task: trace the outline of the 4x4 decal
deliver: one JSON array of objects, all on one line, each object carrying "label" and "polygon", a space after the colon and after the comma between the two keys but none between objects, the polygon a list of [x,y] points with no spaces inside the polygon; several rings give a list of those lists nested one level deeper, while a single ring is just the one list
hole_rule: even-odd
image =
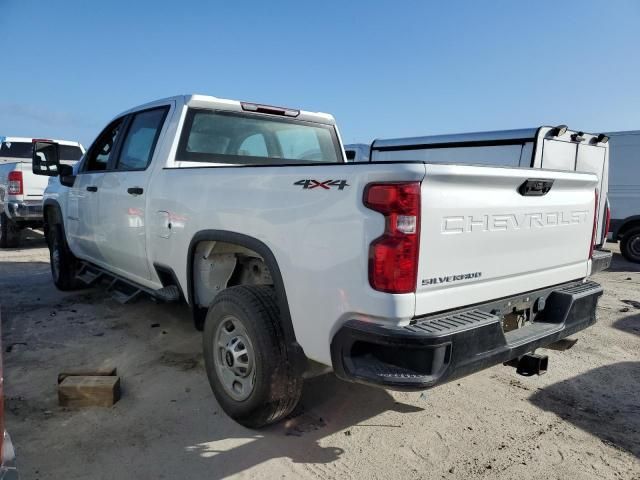
[{"label": "4x4 decal", "polygon": [[300,185],[304,189],[312,189],[319,188],[328,190],[334,187],[338,187],[338,190],[342,190],[346,187],[350,186],[346,180],[333,180],[319,181],[312,179],[305,179],[297,181],[293,185]]}]

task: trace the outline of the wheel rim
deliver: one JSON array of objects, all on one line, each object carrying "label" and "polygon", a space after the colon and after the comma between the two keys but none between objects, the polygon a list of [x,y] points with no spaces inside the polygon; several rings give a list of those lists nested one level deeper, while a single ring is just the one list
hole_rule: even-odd
[{"label": "wheel rim", "polygon": [[629,242],[629,250],[634,257],[639,258],[640,258],[640,234],[637,234],[633,236]]},{"label": "wheel rim", "polygon": [[60,264],[60,254],[58,241],[55,237],[52,242],[51,257],[51,266],[53,275],[56,280],[59,278]]},{"label": "wheel rim", "polygon": [[219,323],[214,340],[215,364],[219,379],[227,394],[235,400],[240,401],[247,399],[251,394],[254,388],[255,376],[254,350],[244,325],[235,316],[227,316]]}]

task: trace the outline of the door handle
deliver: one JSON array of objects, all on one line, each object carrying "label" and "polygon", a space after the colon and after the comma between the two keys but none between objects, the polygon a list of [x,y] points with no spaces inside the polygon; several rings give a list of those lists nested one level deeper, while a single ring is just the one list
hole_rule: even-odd
[{"label": "door handle", "polygon": [[87,191],[92,192],[96,192],[98,191],[98,187],[96,186],[87,186],[86,189]]},{"label": "door handle", "polygon": [[127,189],[127,192],[132,195],[139,195],[143,194],[143,188],[139,187],[132,187]]}]

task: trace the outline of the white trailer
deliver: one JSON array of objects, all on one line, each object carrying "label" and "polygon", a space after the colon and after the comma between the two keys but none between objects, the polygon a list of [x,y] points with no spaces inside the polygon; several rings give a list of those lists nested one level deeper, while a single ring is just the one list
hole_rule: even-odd
[{"label": "white trailer", "polygon": [[623,131],[608,133],[610,140],[610,155],[611,159],[609,197],[611,205],[611,229],[609,237],[610,241],[620,241],[621,252],[629,261],[640,263],[640,131]]}]

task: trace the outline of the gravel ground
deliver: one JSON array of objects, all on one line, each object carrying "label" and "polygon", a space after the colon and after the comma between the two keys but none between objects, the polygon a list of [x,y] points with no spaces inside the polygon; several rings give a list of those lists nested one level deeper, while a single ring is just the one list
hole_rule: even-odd
[{"label": "gravel ground", "polygon": [[[187,307],[156,304],[145,298],[123,307],[101,289],[64,293],[55,290],[50,277],[47,251],[41,237],[34,233],[21,249],[0,251],[0,295],[3,333],[6,423],[14,441],[22,479],[138,479],[299,478],[346,479],[357,478],[450,479],[640,479],[640,266],[625,262],[617,251],[611,269],[594,277],[605,286],[597,325],[577,335],[578,345],[566,352],[549,351],[550,371],[541,377],[518,377],[513,369],[499,366],[424,393],[396,393],[342,382],[330,375],[307,381],[300,409],[288,421],[261,431],[246,430],[226,417],[214,399],[205,377],[199,333],[192,328]],[[122,378],[123,398],[112,408],[63,409],[57,406],[56,374],[68,368],[115,366]]]}]

